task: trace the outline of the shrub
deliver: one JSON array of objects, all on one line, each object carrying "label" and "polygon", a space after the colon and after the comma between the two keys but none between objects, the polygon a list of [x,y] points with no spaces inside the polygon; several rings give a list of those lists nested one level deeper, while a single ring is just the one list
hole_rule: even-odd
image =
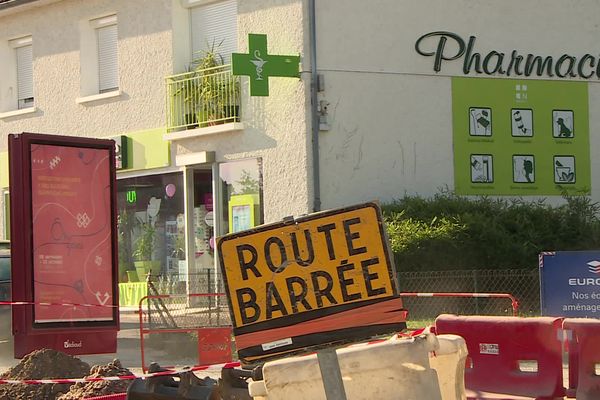
[{"label": "shrub", "polygon": [[586,197],[564,197],[565,203],[554,208],[542,200],[531,202],[520,199],[494,199],[486,197],[473,198],[461,197],[449,192],[442,192],[429,199],[413,196],[407,196],[382,207],[391,246],[399,271],[463,269],[492,269],[537,268],[539,252],[546,251],[586,250],[600,248],[600,231],[599,206]]}]

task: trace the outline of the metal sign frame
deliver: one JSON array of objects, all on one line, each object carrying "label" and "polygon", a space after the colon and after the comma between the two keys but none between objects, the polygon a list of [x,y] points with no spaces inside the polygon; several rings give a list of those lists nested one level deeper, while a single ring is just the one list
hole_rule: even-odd
[{"label": "metal sign frame", "polygon": [[[109,190],[107,197],[110,203],[105,209],[107,216],[106,221],[102,220],[103,231],[110,233],[105,245],[109,247],[106,259],[97,258],[91,261],[106,265],[112,276],[109,286],[113,292],[109,299],[106,293],[93,293],[89,300],[80,302],[95,304],[96,299],[100,307],[82,307],[99,310],[104,310],[101,317],[96,319],[93,313],[83,318],[59,318],[55,321],[47,317],[36,318],[36,308],[42,305],[30,305],[13,308],[13,334],[15,339],[14,354],[16,358],[21,358],[32,351],[41,348],[51,348],[74,355],[85,354],[112,353],[116,352],[116,336],[119,329],[117,266],[117,233],[115,149],[115,141],[98,139],[29,133],[9,135],[11,218],[12,287],[14,300],[31,302],[35,302],[34,261],[34,243],[32,167],[33,161],[52,169],[60,163],[68,161],[58,157],[48,160],[32,160],[32,149],[36,146],[41,148],[55,146],[72,152],[77,151],[76,157],[83,163],[87,161],[84,157],[86,153],[95,154],[100,151],[108,156],[108,162],[101,163],[109,169],[102,172],[108,181],[108,187],[101,187],[102,191]],[[44,185],[48,190],[69,191],[78,187],[77,178],[67,183],[61,182]],[[59,245],[66,240],[56,239],[48,245]],[[86,204],[87,199],[81,199],[80,204]],[[77,307],[71,307],[74,316]],[[111,309],[107,314],[104,306]],[[82,288],[73,286],[74,291]],[[76,198],[71,204],[78,204]],[[42,311],[39,307],[37,311],[41,315]],[[64,302],[57,298],[57,303]],[[66,197],[71,193],[64,192]]]}]

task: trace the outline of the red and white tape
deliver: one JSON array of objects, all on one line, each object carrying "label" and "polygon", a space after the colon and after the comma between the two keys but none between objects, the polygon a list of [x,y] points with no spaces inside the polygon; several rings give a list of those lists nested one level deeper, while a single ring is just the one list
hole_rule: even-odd
[{"label": "red and white tape", "polygon": [[[139,375],[130,375],[103,377],[73,378],[50,379],[30,380],[22,380],[0,379],[0,384],[26,384],[30,385],[49,384],[68,384],[83,383],[105,381],[110,381],[133,380],[139,378],[145,379],[160,376],[171,376],[186,372],[191,372],[212,370],[219,371],[222,369],[230,369],[242,366],[240,362],[230,362],[227,363],[199,366],[185,368],[177,370],[171,370],[152,373],[148,373]],[[414,337],[429,332],[429,328],[421,328],[406,334],[398,333],[398,337]],[[381,339],[355,345],[370,345],[380,343],[390,339]]]},{"label": "red and white tape", "polygon": [[137,375],[114,376],[106,377],[71,378],[51,379],[29,380],[22,380],[0,379],[0,384],[27,384],[31,385],[48,384],[66,384],[83,383],[103,381],[109,381],[132,380],[139,378],[145,379],[160,376],[171,376],[186,372],[213,370],[230,369],[241,366],[239,362],[229,362],[231,363],[218,364],[186,368],[179,370],[173,370]]},{"label": "red and white tape", "polygon": [[0,305],[31,305],[50,306],[54,306],[77,307],[105,307],[114,308],[119,307],[111,304],[102,305],[102,304],[68,303],[61,303],[39,302],[17,301],[0,301]]}]

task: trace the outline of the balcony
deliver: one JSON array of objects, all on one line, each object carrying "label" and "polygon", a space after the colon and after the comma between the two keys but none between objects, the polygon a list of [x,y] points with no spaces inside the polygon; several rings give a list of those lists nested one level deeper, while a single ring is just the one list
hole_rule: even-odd
[{"label": "balcony", "polygon": [[[215,127],[225,124],[232,124],[240,121],[240,84],[239,77],[232,74],[231,65],[222,65],[214,67],[166,77],[167,109],[167,135],[177,132],[177,138],[184,138],[186,130]],[[208,131],[238,130],[239,126],[231,129],[213,129]]]}]

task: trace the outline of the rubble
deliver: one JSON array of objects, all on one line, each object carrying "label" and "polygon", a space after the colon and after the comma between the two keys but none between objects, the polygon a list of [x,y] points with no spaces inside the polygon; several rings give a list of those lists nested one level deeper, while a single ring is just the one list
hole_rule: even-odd
[{"label": "rubble", "polygon": [[[69,392],[58,397],[57,400],[77,400],[88,397],[93,397],[126,392],[128,387],[131,383],[131,380],[123,380],[121,381],[104,381],[84,383],[77,383],[71,386]],[[90,373],[87,377],[95,377],[124,376],[133,375],[132,371],[122,367],[120,360],[116,359],[106,365],[96,365],[92,367]]]},{"label": "rubble", "polygon": [[[121,363],[117,358],[106,365],[96,365],[91,367],[86,363],[77,358],[55,350],[44,349],[34,351],[26,356],[15,366],[0,376],[1,379],[22,380],[57,379],[64,378],[101,377],[133,375],[131,371],[122,367]],[[105,381],[70,384],[10,384],[0,385],[0,399],[23,400],[72,400],[126,392],[131,380]]]},{"label": "rubble", "polygon": [[[89,374],[90,370],[90,366],[79,359],[55,350],[45,349],[41,349],[33,352],[25,356],[19,363],[0,376],[1,378],[15,380],[38,379],[79,378]],[[41,385],[19,384],[6,384],[0,386],[0,399],[23,400],[55,400],[60,395],[69,391],[69,384],[45,384]]]}]

